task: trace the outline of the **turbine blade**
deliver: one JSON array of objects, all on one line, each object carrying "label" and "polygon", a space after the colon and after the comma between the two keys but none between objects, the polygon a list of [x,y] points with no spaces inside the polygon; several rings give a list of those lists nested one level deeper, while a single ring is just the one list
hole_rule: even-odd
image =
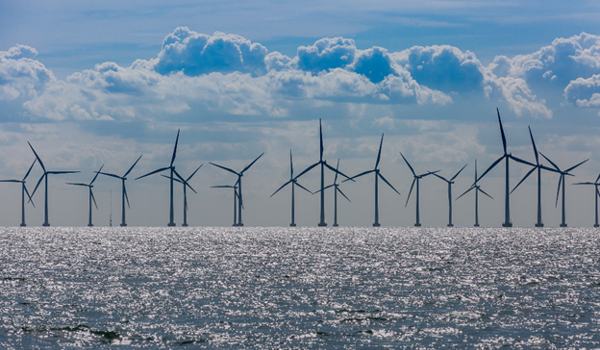
[{"label": "turbine blade", "polygon": [[130,202],[129,204],[128,194],[126,188],[127,187],[123,187],[123,192],[129,209],[130,207]]},{"label": "turbine blade", "polygon": [[319,123],[320,141],[320,162],[324,161],[323,160],[323,156],[324,150],[323,143],[322,130],[321,119],[319,119]]},{"label": "turbine blade", "polygon": [[475,159],[475,182],[477,182],[477,159]]},{"label": "turbine blade", "polygon": [[505,134],[503,128],[499,111],[498,107],[497,110],[497,112],[499,123],[501,134],[503,145],[504,154],[506,155],[507,153],[507,148]]},{"label": "turbine blade", "polygon": [[536,167],[536,165],[534,164],[519,158],[512,155],[508,155],[509,158],[517,162],[528,165],[534,167]]},{"label": "turbine blade", "polygon": [[354,176],[349,179],[343,181],[342,183],[347,182],[345,181],[353,180],[357,178],[370,173],[375,172],[375,170],[367,170],[369,171],[365,171],[359,174]]},{"label": "turbine blade", "polygon": [[533,167],[520,181],[513,189],[510,193],[511,194],[518,188],[520,184],[524,182],[524,180],[528,178],[536,169],[538,167]]},{"label": "turbine blade", "polygon": [[37,160],[38,159],[34,159],[33,163],[32,164],[24,177],[22,181],[25,181],[26,179],[29,175],[31,171]]},{"label": "turbine blade", "polygon": [[562,173],[559,178],[558,186],[557,189],[557,193],[555,207],[557,207],[560,191],[561,184],[563,180],[564,175]]},{"label": "turbine blade", "polygon": [[412,193],[413,188],[416,181],[416,176],[413,180],[412,184],[411,185],[407,199],[405,206],[405,208],[408,204],[410,197]]},{"label": "turbine blade", "polygon": [[325,162],[324,161],[324,165],[329,169],[345,177],[349,180],[353,181],[355,180],[351,180],[350,177],[349,177],[343,173],[332,167]]},{"label": "turbine blade", "polygon": [[324,189],[320,189],[312,193],[313,195],[332,187],[336,185],[334,184],[329,185],[322,188]]},{"label": "turbine blade", "polygon": [[600,179],[600,174],[599,174],[595,182],[597,184]]},{"label": "turbine blade", "polygon": [[339,172],[339,167],[340,159],[338,158],[336,169],[336,172],[334,178],[334,184],[338,183],[337,182],[337,180]]},{"label": "turbine blade", "polygon": [[96,208],[98,211],[98,208],[93,192],[90,187],[90,193],[92,200],[93,201]]},{"label": "turbine blade", "polygon": [[377,173],[378,176],[391,188],[399,195],[401,194],[388,182],[388,181],[381,173]]},{"label": "turbine blade", "polygon": [[239,176],[240,174],[231,169],[224,166],[219,165],[211,162],[208,163],[212,165],[220,168],[230,172],[234,174]]},{"label": "turbine blade", "polygon": [[171,161],[170,166],[171,167],[172,167],[176,157],[176,153],[177,149],[179,136],[180,132],[180,129],[178,129],[177,137],[176,140],[175,144]]},{"label": "turbine blade", "polygon": [[571,184],[573,185],[596,185],[595,183],[589,182],[580,182],[576,183]]},{"label": "turbine blade", "polygon": [[211,186],[211,188],[235,188],[234,186],[226,185],[220,185],[216,186]]},{"label": "turbine blade", "polygon": [[90,183],[91,186],[95,181],[99,174],[99,173],[102,169],[104,165],[105,164],[103,164],[100,169],[96,172],[96,174],[93,179]]},{"label": "turbine blade", "polygon": [[[435,173],[430,173],[433,175],[448,183],[452,182],[451,181]],[[425,176],[427,175],[422,175]]]},{"label": "turbine blade", "polygon": [[186,180],[186,181],[190,181],[191,179],[196,173],[203,165],[202,163]]},{"label": "turbine blade", "polygon": [[242,174],[246,171],[259,159],[264,155],[264,151],[263,153],[259,155],[256,159],[244,168],[240,173]]},{"label": "turbine blade", "polygon": [[313,192],[309,190],[297,182],[294,181],[295,185],[308,192],[309,193],[313,194]]},{"label": "turbine blade", "polygon": [[376,170],[378,167],[379,162],[380,162],[382,146],[383,142],[384,135],[382,132],[382,137],[380,143],[380,145],[376,162],[375,167]]},{"label": "turbine blade", "polygon": [[35,187],[33,192],[32,193],[31,197],[33,197],[35,193],[41,182],[47,174],[45,172],[40,178],[37,183]]},{"label": "turbine blade", "polygon": [[338,186],[336,186],[336,190],[345,198],[350,202],[352,201],[340,190]]},{"label": "turbine blade", "polygon": [[[182,183],[181,180],[177,179],[178,178],[173,177],[173,181],[180,183]],[[171,177],[163,174],[160,175],[163,177],[169,179],[171,179]]]},{"label": "turbine blade", "polygon": [[544,153],[539,152],[541,156],[542,155],[558,172],[560,172],[560,168],[553,162],[543,154]]},{"label": "turbine blade", "polygon": [[468,164],[468,163],[464,165],[450,180],[450,182],[454,181],[455,178],[456,180],[456,178],[462,171],[463,170],[465,169]]},{"label": "turbine blade", "polygon": [[30,144],[28,140],[28,143],[34,154],[37,160],[40,164],[44,172],[46,172],[45,166],[31,144]]},{"label": "turbine blade", "polygon": [[426,173],[419,176],[422,178],[429,175],[437,175],[435,174],[441,170],[437,170],[435,171],[429,171]]},{"label": "turbine blade", "polygon": [[293,179],[293,164],[292,155],[292,151],[290,148],[290,179]]},{"label": "turbine blade", "polygon": [[587,162],[588,161],[590,160],[588,159],[587,159],[583,161],[570,168],[569,167],[566,171],[565,169],[565,173],[569,172],[569,171],[573,170],[583,164]]},{"label": "turbine blade", "polygon": [[25,182],[21,180],[11,179],[9,180],[0,180],[0,182],[4,182],[17,183],[21,183]]},{"label": "turbine blade", "polygon": [[401,151],[400,153],[401,155],[404,160],[410,169],[413,174],[413,176],[417,176],[412,167],[402,153]]},{"label": "turbine blade", "polygon": [[121,179],[123,178],[117,175],[103,172],[98,172],[96,173],[112,177],[119,179]]},{"label": "turbine blade", "polygon": [[72,183],[68,182],[65,184],[78,186],[91,187],[87,184],[83,183]]},{"label": "turbine blade", "polygon": [[488,194],[483,190],[480,188],[478,188],[478,192],[479,191],[490,198],[493,199],[493,197]]},{"label": "turbine blade", "polygon": [[184,183],[185,184],[186,182],[180,174],[174,169],[172,169],[174,174],[179,178],[180,182],[180,183]]},{"label": "turbine blade", "polygon": [[29,200],[35,209],[35,205],[33,201],[32,197],[27,189],[26,185],[23,182],[23,185],[25,192],[27,195],[29,199]]},{"label": "turbine blade", "polygon": [[539,165],[539,157],[537,149],[532,133],[530,126],[528,126],[529,131],[531,140],[532,141],[533,151],[534,149],[534,154],[536,161],[536,165]]},{"label": "turbine blade", "polygon": [[471,187],[464,192],[459,196],[455,199],[457,200],[465,195],[472,190],[476,188],[477,187],[473,186]]},{"label": "turbine blade", "polygon": [[127,177],[128,174],[132,171],[135,166],[139,161],[142,157],[144,155],[140,155],[138,158],[129,169],[123,176],[124,177],[122,178]]},{"label": "turbine blade", "polygon": [[135,179],[136,180],[143,178],[156,173],[161,172],[165,170],[170,169],[169,167],[164,167],[151,172],[141,176]]},{"label": "turbine blade", "polygon": [[290,180],[286,182],[272,194],[269,198],[273,197],[274,195],[282,189],[289,184],[293,182],[292,178],[291,180]]},{"label": "turbine blade", "polygon": [[482,178],[490,171],[501,161],[505,158],[505,156],[501,156],[503,157],[498,158],[495,162],[490,165],[479,178],[476,179],[475,183],[477,183]]},{"label": "turbine blade", "polygon": [[300,177],[304,174],[311,170],[318,165],[322,163],[318,162],[312,165],[307,168],[294,178],[294,180],[298,179]]},{"label": "turbine blade", "polygon": [[80,173],[80,171],[48,171],[47,174],[63,174],[76,173]]}]

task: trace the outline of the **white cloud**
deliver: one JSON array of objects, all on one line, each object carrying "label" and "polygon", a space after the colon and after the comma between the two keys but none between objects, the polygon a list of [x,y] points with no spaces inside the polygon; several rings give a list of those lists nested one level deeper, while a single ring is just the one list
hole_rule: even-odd
[{"label": "white cloud", "polygon": [[41,62],[33,59],[38,53],[34,48],[22,45],[18,45],[9,49],[9,51],[0,51],[0,100],[9,101],[14,100],[20,97],[31,98],[47,84],[57,82],[52,72],[46,68]]}]

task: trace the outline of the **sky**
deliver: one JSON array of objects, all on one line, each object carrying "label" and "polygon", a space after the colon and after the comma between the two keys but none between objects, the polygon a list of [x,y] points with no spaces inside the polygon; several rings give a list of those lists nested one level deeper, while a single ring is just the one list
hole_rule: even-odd
[{"label": "sky", "polygon": [[[88,223],[88,193],[85,187],[69,186],[66,182],[90,183],[99,168],[122,176],[138,157],[144,155],[126,180],[130,203],[126,219],[130,226],[165,226],[169,219],[168,180],[158,175],[134,179],[169,164],[178,130],[180,134],[175,167],[184,178],[203,165],[189,183],[198,193],[188,192],[188,223],[193,226],[230,226],[233,221],[233,191],[210,186],[234,184],[236,176],[208,163],[216,163],[239,171],[264,151],[264,155],[243,175],[244,223],[248,226],[287,226],[290,221],[290,187],[269,196],[290,178],[290,149],[296,174],[319,160],[319,118],[323,121],[324,159],[349,177],[374,168],[382,134],[381,173],[400,193],[379,182],[381,226],[412,226],[415,221],[415,191],[406,203],[413,177],[400,152],[405,156],[418,174],[437,170],[448,179],[465,165],[452,188],[454,225],[471,227],[474,222],[474,193],[455,199],[473,184],[475,167],[480,174],[503,154],[497,111],[502,115],[509,153],[535,163],[528,125],[539,150],[563,170],[589,158],[566,177],[567,223],[571,226],[591,226],[594,222],[594,186],[573,186],[577,182],[595,181],[600,171],[600,4],[594,1],[377,1],[200,1],[6,1],[0,5],[0,179],[22,179],[35,158],[27,142],[35,148],[47,170],[80,170],[74,174],[49,176],[49,221],[52,226],[80,226]],[[343,226],[371,226],[374,218],[374,179],[372,174],[339,185],[351,202],[338,196],[338,223]],[[422,226],[441,227],[448,223],[448,188],[444,181],[429,175],[421,180],[419,196]],[[479,183],[494,199],[480,197],[480,225],[496,227],[504,223],[504,167],[495,167]],[[93,187],[98,206],[93,212],[95,225],[107,227],[112,211],[113,225],[120,224],[121,181],[100,175]],[[511,196],[511,218],[514,226],[531,227],[536,223],[537,181],[533,174]],[[20,185],[0,182],[0,226],[17,226],[20,222]],[[558,174],[542,172],[543,222],[552,228],[561,222],[560,200],[556,206]],[[319,219],[319,196],[296,191],[296,224],[315,227]],[[26,224],[39,227],[45,218],[43,182],[26,208]],[[320,188],[320,173],[316,168],[298,180],[313,192]],[[511,189],[530,169],[526,164],[510,163]],[[175,223],[182,224],[183,189],[179,183],[175,188]],[[326,190],[326,223],[333,224],[333,191]],[[43,171],[36,163],[26,183],[32,192]],[[333,173],[326,172],[326,186],[334,181]],[[553,166],[540,156],[543,165]]]}]

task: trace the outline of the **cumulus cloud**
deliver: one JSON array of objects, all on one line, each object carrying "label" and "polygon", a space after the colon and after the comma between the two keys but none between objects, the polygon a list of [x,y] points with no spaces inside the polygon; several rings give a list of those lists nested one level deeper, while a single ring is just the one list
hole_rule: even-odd
[{"label": "cumulus cloud", "polygon": [[570,82],[568,86],[564,90],[564,94],[567,101],[574,103],[580,107],[600,107],[600,74],[598,74],[586,79],[580,78]]},{"label": "cumulus cloud", "polygon": [[29,98],[34,96],[47,84],[55,82],[56,79],[51,71],[45,68],[42,63],[34,59],[37,55],[37,51],[33,48],[21,44],[11,48],[7,51],[0,51],[0,100],[9,101],[22,97]]},{"label": "cumulus cloud", "polygon": [[302,70],[317,73],[321,71],[337,68],[343,68],[353,63],[356,52],[355,40],[338,37],[336,38],[324,38],[317,41],[314,45],[308,46],[302,46],[297,49],[297,66]]}]

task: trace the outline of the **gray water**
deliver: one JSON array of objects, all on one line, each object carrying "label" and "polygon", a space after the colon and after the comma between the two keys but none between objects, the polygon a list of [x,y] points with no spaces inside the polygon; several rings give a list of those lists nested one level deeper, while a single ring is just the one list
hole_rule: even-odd
[{"label": "gray water", "polygon": [[43,348],[110,347],[119,343],[128,347],[259,348],[504,348],[600,348],[600,233],[593,229],[519,229],[305,228],[74,228],[5,228],[0,230],[0,348]]}]

